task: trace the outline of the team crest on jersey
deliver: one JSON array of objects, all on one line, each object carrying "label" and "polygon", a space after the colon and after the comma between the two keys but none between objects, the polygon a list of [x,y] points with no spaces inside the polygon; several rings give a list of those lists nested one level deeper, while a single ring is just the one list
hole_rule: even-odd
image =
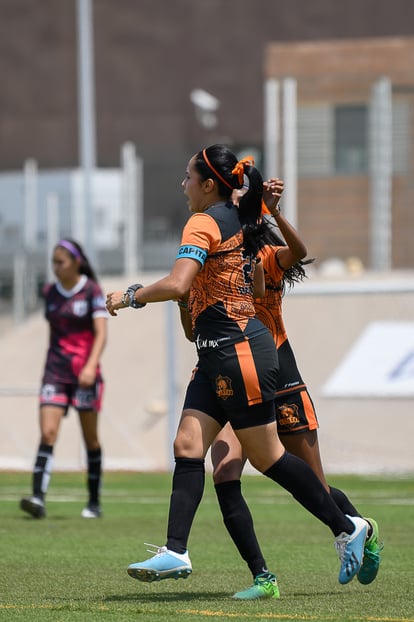
[{"label": "team crest on jersey", "polygon": [[73,303],[73,314],[79,317],[82,317],[86,315],[88,311],[88,302],[85,300],[75,300]]},{"label": "team crest on jersey", "polygon": [[298,415],[299,409],[296,404],[290,404],[286,403],[278,407],[279,413],[280,411],[280,416],[278,421],[279,425],[286,425],[284,426],[295,424],[301,422]]},{"label": "team crest on jersey", "polygon": [[229,377],[224,377],[220,375],[216,379],[216,393],[219,398],[226,400],[234,395],[234,390],[233,392],[231,380]]}]

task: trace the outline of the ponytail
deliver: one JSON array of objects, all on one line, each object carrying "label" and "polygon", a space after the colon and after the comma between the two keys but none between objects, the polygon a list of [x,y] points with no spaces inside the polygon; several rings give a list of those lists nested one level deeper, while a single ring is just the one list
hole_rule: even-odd
[{"label": "ponytail", "polygon": [[240,221],[242,228],[245,248],[248,253],[255,256],[259,250],[261,209],[263,190],[263,182],[261,174],[254,166],[254,160],[251,155],[238,161],[236,156],[226,145],[216,144],[202,150],[195,156],[194,165],[202,180],[213,178],[217,184],[219,193],[223,200],[230,201],[233,190],[242,189],[245,174],[249,180],[249,188],[245,195],[240,199],[238,208]]}]

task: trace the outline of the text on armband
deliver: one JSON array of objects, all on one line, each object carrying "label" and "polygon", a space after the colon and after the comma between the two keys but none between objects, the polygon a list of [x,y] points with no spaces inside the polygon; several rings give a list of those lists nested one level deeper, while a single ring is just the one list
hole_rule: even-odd
[{"label": "text on armband", "polygon": [[199,247],[193,246],[181,246],[178,251],[176,258],[191,258],[196,259],[203,264],[207,256],[207,252]]}]

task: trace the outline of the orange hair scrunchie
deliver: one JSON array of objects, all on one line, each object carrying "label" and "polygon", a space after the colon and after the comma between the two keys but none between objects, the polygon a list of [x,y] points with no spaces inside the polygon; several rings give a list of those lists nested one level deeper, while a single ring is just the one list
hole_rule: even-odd
[{"label": "orange hair scrunchie", "polygon": [[244,170],[245,165],[254,166],[254,160],[253,156],[247,156],[244,158],[237,162],[231,173],[238,176],[238,180],[240,184],[243,184]]}]

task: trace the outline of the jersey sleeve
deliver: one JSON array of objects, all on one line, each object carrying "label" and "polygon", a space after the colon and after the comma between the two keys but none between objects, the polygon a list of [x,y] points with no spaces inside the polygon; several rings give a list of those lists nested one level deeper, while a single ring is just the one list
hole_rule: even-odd
[{"label": "jersey sleeve", "polygon": [[106,308],[104,295],[99,285],[94,282],[92,288],[92,318],[103,317],[108,318],[109,316]]},{"label": "jersey sleeve", "polygon": [[277,260],[277,254],[280,248],[284,248],[281,246],[273,246],[267,245],[260,250],[258,255],[261,259],[264,270],[268,273],[274,282],[279,282],[283,278],[284,272],[283,268],[281,268]]},{"label": "jersey sleeve", "polygon": [[221,235],[219,227],[215,220],[211,216],[201,213],[197,213],[192,216],[185,226],[182,234],[181,243],[177,254],[176,259],[185,258],[191,258],[196,260],[203,266],[208,255],[212,253],[217,249],[221,242]]},{"label": "jersey sleeve", "polygon": [[41,296],[45,299],[46,299],[53,286],[53,283],[48,283],[44,284],[41,290]]}]

